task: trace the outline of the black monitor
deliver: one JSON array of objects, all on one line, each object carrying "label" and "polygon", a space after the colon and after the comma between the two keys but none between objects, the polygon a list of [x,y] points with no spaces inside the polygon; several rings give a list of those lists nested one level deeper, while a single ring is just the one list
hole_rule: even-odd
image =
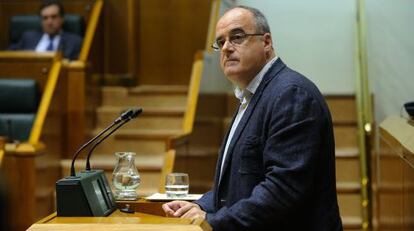
[{"label": "black monitor", "polygon": [[116,203],[113,194],[103,170],[92,170],[90,171],[84,171],[79,173],[74,177],[72,176],[61,179],[56,183],[57,205],[57,216],[107,216],[113,212],[116,208]]}]

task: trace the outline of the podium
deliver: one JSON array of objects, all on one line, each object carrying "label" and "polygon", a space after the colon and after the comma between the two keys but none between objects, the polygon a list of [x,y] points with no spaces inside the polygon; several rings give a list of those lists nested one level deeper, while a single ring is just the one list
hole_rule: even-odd
[{"label": "podium", "polygon": [[159,230],[162,231],[166,230],[177,231],[185,230],[192,231],[211,231],[212,229],[206,221],[202,219],[196,219],[172,218],[163,216],[162,207],[163,202],[151,202],[141,199],[140,200],[131,202],[123,201],[117,203],[119,208],[123,208],[127,205],[136,212],[132,213],[126,213],[122,212],[118,209],[110,215],[106,217],[57,217],[56,212],[42,219],[31,226],[28,230],[33,231],[55,230],[56,231],[71,231],[75,230],[80,231],[92,230],[109,231],[114,230],[118,231],[141,230],[155,231]]}]

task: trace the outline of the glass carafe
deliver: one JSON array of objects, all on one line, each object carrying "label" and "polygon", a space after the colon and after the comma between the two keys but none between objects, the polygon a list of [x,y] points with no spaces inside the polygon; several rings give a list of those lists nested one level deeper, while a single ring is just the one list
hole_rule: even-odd
[{"label": "glass carafe", "polygon": [[115,188],[115,198],[118,200],[134,200],[138,199],[138,194],[137,196],[136,190],[140,184],[141,180],[140,181],[140,176],[134,162],[135,162],[135,152],[117,152],[115,153],[117,160],[114,171],[113,172],[112,181]]}]

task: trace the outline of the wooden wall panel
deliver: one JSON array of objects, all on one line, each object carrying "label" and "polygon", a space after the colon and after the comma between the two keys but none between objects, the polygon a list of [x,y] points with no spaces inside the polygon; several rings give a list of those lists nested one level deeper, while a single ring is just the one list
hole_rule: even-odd
[{"label": "wooden wall panel", "polygon": [[138,55],[138,80],[140,84],[188,84],[189,81],[194,54],[197,50],[204,49],[208,26],[211,1],[209,0],[198,1],[190,0],[170,0],[168,1],[162,0],[150,1],[140,1],[140,10],[137,24],[139,31],[136,36],[139,36]]},{"label": "wooden wall panel", "polygon": [[104,6],[104,16],[103,21],[105,29],[104,36],[104,66],[104,73],[110,73],[115,74],[126,73],[128,72],[127,67],[128,53],[134,51],[129,51],[127,45],[128,32],[127,27],[127,0],[106,0]]},{"label": "wooden wall panel", "polygon": [[[95,37],[90,56],[92,73],[125,74],[134,76],[139,84],[178,84],[187,85],[189,82],[193,58],[196,51],[204,49],[207,33],[211,4],[211,0],[105,0],[103,14]],[[13,15],[20,14],[30,14],[37,13],[41,0],[2,0],[0,6],[0,49],[6,49],[8,45],[9,18]],[[83,15],[86,23],[94,0],[62,0],[66,12]]]}]

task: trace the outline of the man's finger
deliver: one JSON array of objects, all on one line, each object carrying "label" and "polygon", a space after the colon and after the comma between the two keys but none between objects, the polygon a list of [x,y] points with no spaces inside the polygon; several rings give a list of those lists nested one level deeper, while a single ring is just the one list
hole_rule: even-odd
[{"label": "man's finger", "polygon": [[193,204],[189,203],[187,204],[186,204],[177,210],[175,211],[174,216],[176,217],[180,217],[193,207]]},{"label": "man's finger", "polygon": [[180,217],[182,218],[188,218],[193,219],[197,214],[197,209],[194,207],[192,208],[185,213],[185,214]]},{"label": "man's finger", "polygon": [[166,204],[164,204],[162,205],[162,209],[163,209],[167,216],[172,216],[174,215],[174,211],[167,202]]}]

